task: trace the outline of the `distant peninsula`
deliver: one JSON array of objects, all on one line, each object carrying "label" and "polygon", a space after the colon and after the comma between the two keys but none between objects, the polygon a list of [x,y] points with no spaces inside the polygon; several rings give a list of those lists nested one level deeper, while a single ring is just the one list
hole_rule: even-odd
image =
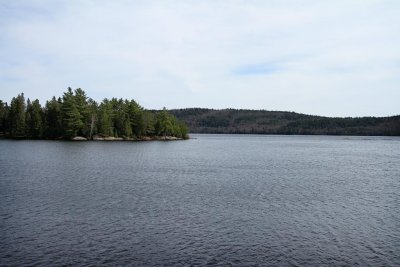
[{"label": "distant peninsula", "polygon": [[236,109],[220,109],[189,108],[169,110],[174,115],[180,120],[186,123],[192,133],[227,134],[270,134],[293,135],[349,135],[372,136],[400,136],[400,116],[382,117],[359,117],[353,118],[349,117],[345,118],[327,117],[301,114],[293,112],[258,110]]},{"label": "distant peninsula", "polygon": [[68,140],[78,140],[114,141],[127,140],[131,141],[140,140],[173,140],[188,139],[188,127],[165,109],[155,112],[147,111],[134,100],[111,98],[113,99],[104,99],[100,104],[88,97],[82,89],[78,88],[74,90],[68,88],[61,97],[54,97],[42,106],[37,99],[33,101],[26,99],[23,93],[13,98],[9,104],[0,100],[0,138],[27,139]]}]

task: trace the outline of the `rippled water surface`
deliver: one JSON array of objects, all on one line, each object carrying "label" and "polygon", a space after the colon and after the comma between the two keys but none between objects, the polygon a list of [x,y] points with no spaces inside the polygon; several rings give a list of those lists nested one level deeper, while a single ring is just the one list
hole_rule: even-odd
[{"label": "rippled water surface", "polygon": [[265,136],[223,135],[193,135],[194,140],[170,142],[77,142],[0,140],[0,266],[42,265],[115,266],[199,265],[222,266],[400,266],[400,137]]}]

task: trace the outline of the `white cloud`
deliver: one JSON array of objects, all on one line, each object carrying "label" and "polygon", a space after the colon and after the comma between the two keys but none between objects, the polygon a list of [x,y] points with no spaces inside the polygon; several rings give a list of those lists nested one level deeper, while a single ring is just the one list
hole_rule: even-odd
[{"label": "white cloud", "polygon": [[[222,108],[227,107],[287,110],[332,116],[383,115],[399,114],[400,110],[393,99],[399,99],[400,41],[400,3],[396,1],[148,1],[77,1],[53,2],[34,1],[0,4],[0,15],[7,13],[0,21],[0,56],[5,59],[0,65],[0,99],[8,100],[22,90],[29,96],[44,100],[61,93],[67,86],[82,87],[89,95],[98,100],[108,97],[134,98],[147,108],[207,107]],[[257,75],[235,75],[235,70],[248,66],[266,66],[273,64],[278,70],[262,74],[259,68]]]}]

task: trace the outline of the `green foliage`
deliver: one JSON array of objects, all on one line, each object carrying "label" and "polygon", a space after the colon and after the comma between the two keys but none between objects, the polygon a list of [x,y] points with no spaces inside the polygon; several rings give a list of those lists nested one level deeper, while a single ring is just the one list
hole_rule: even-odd
[{"label": "green foliage", "polygon": [[157,114],[146,110],[133,100],[127,100],[112,98],[111,100],[105,99],[99,104],[87,97],[86,93],[80,88],[73,90],[69,87],[61,98],[54,97],[46,103],[42,109],[38,99],[32,102],[28,99],[26,103],[23,93],[12,99],[10,108],[7,104],[0,100],[0,136],[6,136],[14,138],[49,139],[71,139],[77,136],[81,136],[90,139],[97,135],[105,137],[121,137],[129,139],[142,138],[145,136],[174,136],[180,138],[187,138],[187,128],[185,124],[179,121],[165,109]]},{"label": "green foliage", "polygon": [[77,136],[78,132],[82,132],[84,126],[83,119],[83,115],[80,114],[79,107],[73,93],[71,88],[68,88],[68,91],[64,93],[62,106],[61,113],[64,129],[64,136],[69,139]]},{"label": "green foliage", "polygon": [[19,96],[13,98],[11,102],[9,118],[10,120],[10,136],[13,138],[25,138],[26,136],[26,122],[25,111],[26,107],[24,95],[22,92],[21,94],[17,95]]},{"label": "green foliage", "polygon": [[158,113],[157,112],[156,121],[156,131],[157,135],[163,136],[166,137],[172,130],[172,125],[169,114],[167,112],[165,106],[162,111]]},{"label": "green foliage", "polygon": [[179,134],[179,137],[184,139],[188,139],[189,137],[188,132],[189,134],[188,129],[188,128],[185,123],[179,121],[177,125],[178,125],[178,129],[177,130]]},{"label": "green foliage", "polygon": [[43,132],[43,121],[44,113],[41,106],[39,102],[37,99],[31,103],[29,99],[28,98],[27,105],[26,117],[27,131],[27,137],[31,138],[36,139],[42,138]]},{"label": "green foliage", "polygon": [[9,109],[8,105],[1,100],[0,101],[0,134],[3,135],[7,130],[8,132],[8,125]]},{"label": "green foliage", "polygon": [[163,110],[157,113],[156,116],[155,132],[160,136],[164,136],[164,139],[167,135],[171,135],[180,138],[187,139],[188,137],[188,129],[186,125],[182,122],[177,120],[176,117],[171,114],[167,112],[166,108],[164,106]]},{"label": "green foliage", "polygon": [[57,100],[54,96],[51,100],[46,102],[44,113],[44,136],[47,138],[51,139],[55,139],[60,138],[63,134],[62,118],[61,113],[62,102],[60,98]]},{"label": "green foliage", "polygon": [[143,114],[142,118],[143,120],[143,125],[144,135],[148,136],[152,136],[156,134],[155,127],[156,123],[156,119],[153,113],[146,111],[144,111]]},{"label": "green foliage", "polygon": [[133,134],[137,137],[139,137],[145,134],[145,125],[143,115],[144,112],[142,107],[136,102],[133,100],[129,101],[126,101],[127,110],[126,111],[130,120],[130,123],[132,128]]},{"label": "green foliage", "polygon": [[98,125],[99,133],[106,136],[113,136],[113,132],[112,111],[113,111],[111,103],[106,99],[100,104],[98,113],[99,118]]},{"label": "green foliage", "polygon": [[78,132],[77,135],[82,136],[88,136],[90,131],[90,122],[91,118],[89,110],[88,99],[85,92],[80,88],[78,88],[74,90],[74,94],[73,98],[77,111],[77,113],[79,113],[80,122],[77,121]]},{"label": "green foliage", "polygon": [[165,137],[169,135],[181,138],[188,138],[188,125],[193,133],[288,134],[317,134],[340,135],[400,135],[400,116],[377,118],[373,117],[353,118],[332,118],[300,114],[292,112],[288,112],[257,110],[241,110],[229,109],[219,110],[195,108],[191,109],[151,111],[146,110],[135,101],[112,98],[111,100],[105,99],[99,104],[87,97],[85,92],[79,88],[75,90],[68,88],[61,98],[52,97],[42,108],[38,100],[25,102],[23,93],[12,99],[10,105],[0,100],[0,136],[19,138],[69,139],[79,135],[90,139],[95,135],[115,137],[134,138],[140,138],[144,136],[160,136]]}]

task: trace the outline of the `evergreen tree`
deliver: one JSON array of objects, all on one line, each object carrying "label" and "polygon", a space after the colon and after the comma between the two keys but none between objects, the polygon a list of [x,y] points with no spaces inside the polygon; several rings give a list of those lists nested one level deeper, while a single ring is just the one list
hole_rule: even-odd
[{"label": "evergreen tree", "polygon": [[130,120],[129,116],[126,116],[124,119],[124,136],[127,137],[132,137],[133,133]]},{"label": "evergreen tree", "polygon": [[188,128],[185,123],[181,122],[178,122],[178,134],[180,138],[187,139],[189,138],[188,133]]},{"label": "evergreen tree", "polygon": [[151,136],[155,135],[156,133],[155,127],[156,123],[156,121],[153,113],[146,111],[144,111],[143,114],[143,123],[144,135]]},{"label": "evergreen tree", "polygon": [[84,124],[82,121],[82,117],[78,109],[75,99],[74,95],[71,88],[68,88],[67,92],[65,92],[63,96],[62,111],[62,118],[64,129],[64,138],[70,139],[77,136],[78,132],[82,131]]},{"label": "evergreen tree", "polygon": [[7,103],[4,103],[1,99],[0,101],[0,134],[5,134],[8,130],[7,124],[8,118],[9,109]]},{"label": "evergreen tree", "polygon": [[44,137],[52,139],[58,138],[62,136],[63,134],[62,124],[61,111],[62,102],[60,98],[58,100],[54,97],[53,96],[52,100],[46,102],[46,104],[44,114],[45,127],[44,128],[45,134],[44,132]]},{"label": "evergreen tree", "polygon": [[132,100],[128,102],[126,102],[126,103],[131,125],[132,126],[133,134],[137,137],[139,137],[145,134],[145,126],[143,116],[143,109],[136,101]]},{"label": "evergreen tree", "polygon": [[10,118],[10,136],[13,138],[25,138],[26,136],[26,128],[25,111],[26,107],[24,95],[25,94],[21,93],[16,98],[14,97],[11,102],[9,120]]},{"label": "evergreen tree", "polygon": [[164,136],[164,138],[168,135],[172,133],[173,128],[170,116],[167,111],[165,107],[164,107],[162,111],[158,113],[156,127],[157,134],[161,136]]},{"label": "evergreen tree", "polygon": [[115,137],[124,136],[125,134],[125,123],[124,121],[126,117],[126,115],[124,107],[124,103],[123,99],[112,98],[110,101],[112,112],[110,113],[112,121],[113,129],[113,134]]},{"label": "evergreen tree", "polygon": [[29,99],[28,98],[27,111],[26,117],[27,127],[27,134],[30,138],[39,139],[37,138],[42,138],[43,132],[43,118],[44,116],[42,108],[39,102],[37,99],[31,103]]},{"label": "evergreen tree", "polygon": [[80,115],[80,123],[81,127],[79,127],[77,135],[84,136],[89,136],[90,132],[90,128],[91,118],[89,110],[88,102],[88,98],[85,92],[80,88],[78,88],[74,90],[74,101],[77,109]]},{"label": "evergreen tree", "polygon": [[105,136],[113,136],[113,132],[112,113],[112,106],[110,102],[106,99],[105,98],[101,104],[100,103],[99,110],[99,114],[98,127],[99,133]]}]

